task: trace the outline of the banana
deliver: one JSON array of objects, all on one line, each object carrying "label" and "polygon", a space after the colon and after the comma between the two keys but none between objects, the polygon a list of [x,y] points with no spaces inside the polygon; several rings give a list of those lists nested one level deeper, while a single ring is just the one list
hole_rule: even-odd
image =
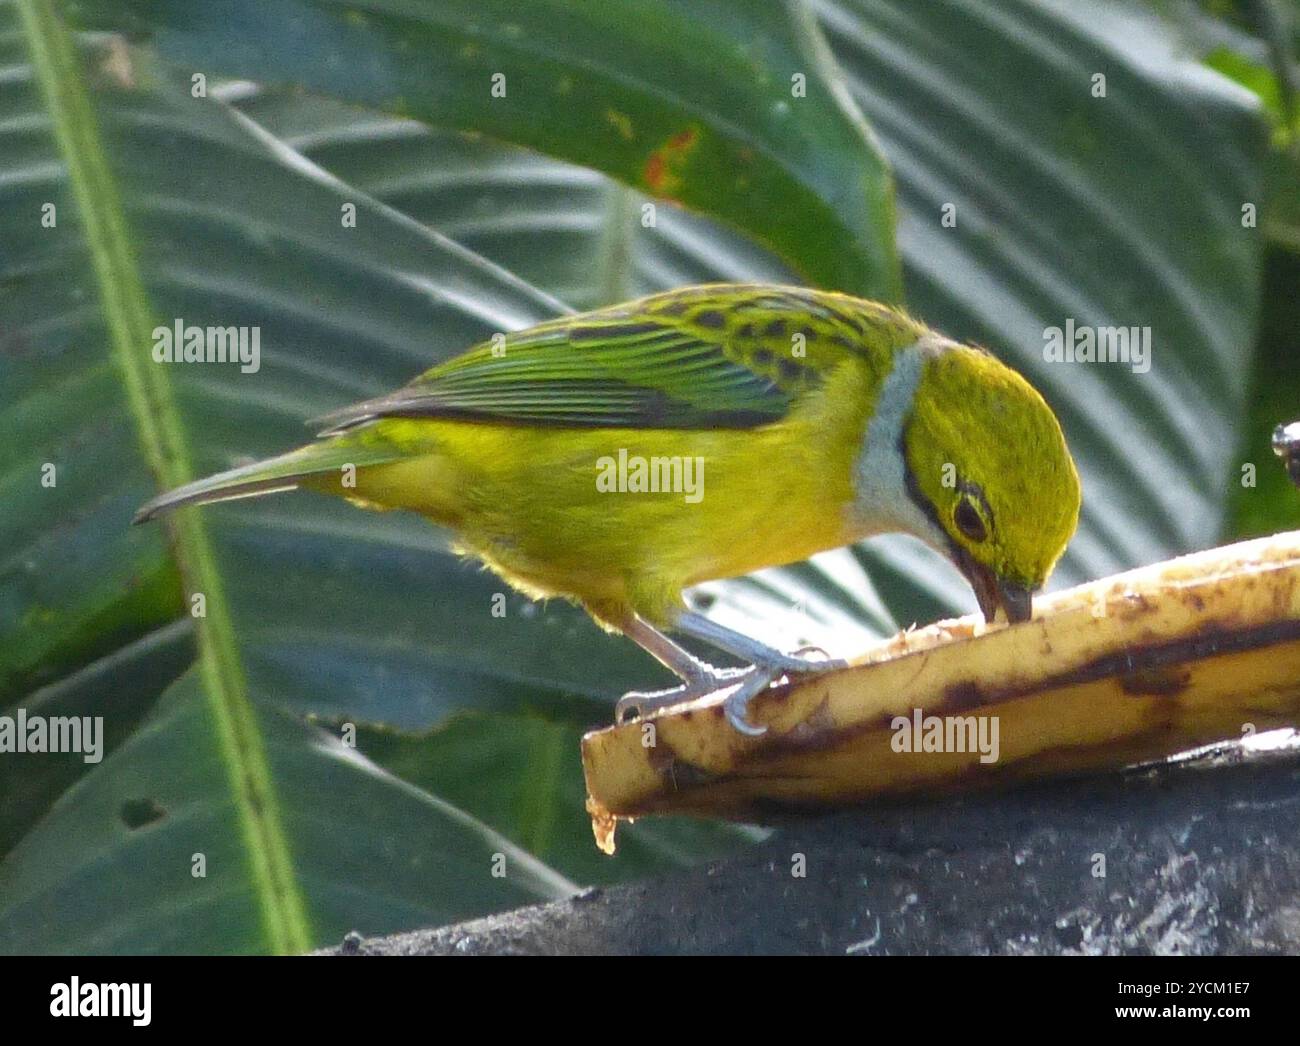
[{"label": "banana", "polygon": [[947,791],[1123,767],[1300,721],[1300,537],[1299,531],[1208,550],[1037,598],[1033,620],[1018,625],[986,624],[975,615],[900,633],[865,652],[846,668],[771,688],[749,705],[749,719],[768,728],[759,738],[740,735],[724,719],[720,692],[649,718],[591,732],[582,739],[582,757],[597,846],[612,854],[616,821],[649,814],[684,814],[759,822],[773,812],[836,808],[884,796]]}]

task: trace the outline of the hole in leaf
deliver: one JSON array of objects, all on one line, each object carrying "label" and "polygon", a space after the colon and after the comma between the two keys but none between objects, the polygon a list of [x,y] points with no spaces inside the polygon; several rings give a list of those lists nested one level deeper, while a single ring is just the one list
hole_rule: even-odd
[{"label": "hole in leaf", "polygon": [[159,820],[166,816],[167,811],[157,800],[150,798],[129,800],[123,803],[120,812],[120,816],[124,824],[131,830],[135,830]]}]

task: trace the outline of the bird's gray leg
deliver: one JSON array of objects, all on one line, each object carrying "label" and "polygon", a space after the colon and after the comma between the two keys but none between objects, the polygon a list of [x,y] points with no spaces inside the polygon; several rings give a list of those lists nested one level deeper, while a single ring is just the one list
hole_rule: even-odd
[{"label": "bird's gray leg", "polygon": [[[818,672],[845,667],[847,662],[827,659],[814,660],[799,656],[800,652],[785,654],[737,631],[728,628],[694,611],[684,611],[674,622],[675,629],[763,668],[778,668],[783,672]],[[803,648],[809,651],[819,648]]]},{"label": "bird's gray leg", "polygon": [[719,669],[695,657],[641,617],[631,614],[618,622],[618,628],[684,681],[682,686],[667,690],[644,693],[635,692],[624,695],[616,704],[616,722],[622,723],[631,711],[641,718],[652,712],[693,700],[735,684],[736,680],[750,669]]},{"label": "bird's gray leg", "polygon": [[821,672],[846,667],[846,661],[828,659],[812,660],[797,655],[817,648],[807,648],[794,654],[785,654],[740,633],[725,627],[694,611],[684,611],[673,624],[676,629],[750,662],[753,668],[745,673],[741,685],[726,697],[724,708],[728,719],[735,730],[750,736],[761,735],[767,729],[749,724],[746,710],[750,701],[783,675]]}]

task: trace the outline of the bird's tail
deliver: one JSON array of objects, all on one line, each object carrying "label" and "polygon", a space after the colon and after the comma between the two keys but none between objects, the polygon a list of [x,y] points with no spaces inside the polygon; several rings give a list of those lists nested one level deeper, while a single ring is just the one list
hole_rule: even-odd
[{"label": "bird's tail", "polygon": [[348,466],[358,467],[388,463],[406,456],[392,445],[361,445],[349,438],[339,438],[306,445],[294,451],[219,473],[184,485],[153,498],[138,509],[132,521],[136,524],[146,522],[181,506],[218,502],[294,489],[307,477],[340,470]]}]

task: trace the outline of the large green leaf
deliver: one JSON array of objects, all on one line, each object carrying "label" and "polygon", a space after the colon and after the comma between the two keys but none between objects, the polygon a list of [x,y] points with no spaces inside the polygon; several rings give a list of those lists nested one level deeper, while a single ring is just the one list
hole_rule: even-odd
[{"label": "large green leaf", "polygon": [[1257,95],[1272,127],[1272,143],[1262,199],[1257,202],[1258,222],[1272,242],[1294,253],[1300,253],[1300,2],[1293,0],[1160,0],[1155,7],[1169,23],[1182,49]]},{"label": "large green leaf", "polygon": [[795,273],[775,256],[717,221],[670,203],[658,202],[597,172],[525,149],[288,90],[267,90],[242,82],[225,87],[218,93],[291,147],[347,182],[497,263],[576,308],[594,308],[673,287],[718,281],[799,282]]},{"label": "large green leaf", "polygon": [[[20,704],[30,716],[65,717],[95,716],[111,709],[111,715],[105,717],[102,755],[111,753],[127,739],[149,713],[162,691],[185,671],[195,658],[191,622],[183,619],[148,634],[60,680],[25,697]],[[7,757],[0,760],[0,855],[9,851],[67,789],[91,768],[79,753],[30,753],[21,759]]]},{"label": "large green leaf", "polygon": [[1271,450],[1271,437],[1276,425],[1300,417],[1300,375],[1295,348],[1300,337],[1300,319],[1294,306],[1300,295],[1300,0],[1163,0],[1156,7],[1173,27],[1185,49],[1209,66],[1246,87],[1258,97],[1270,123],[1272,141],[1262,197],[1256,204],[1257,222],[1271,243],[1265,259],[1264,289],[1248,425],[1239,444],[1242,474],[1224,537],[1251,537],[1295,527],[1300,520],[1300,499]]},{"label": "large green leaf", "polygon": [[[148,722],[106,761],[67,792],[45,821],[10,854],[0,872],[4,909],[0,924],[0,952],[78,953],[261,952],[276,940],[265,911],[257,918],[262,890],[227,782],[230,768],[212,703],[195,674],[169,692]],[[309,937],[293,946],[336,940],[354,927],[369,932],[454,921],[471,914],[572,893],[573,885],[466,813],[386,773],[335,739],[278,713],[259,716],[259,740],[274,771],[279,827],[293,854],[292,888],[303,897]]]},{"label": "large green leaf", "polygon": [[77,0],[68,10],[91,25],[147,30],[164,53],[196,69],[265,82],[301,84],[318,92],[433,123],[514,141],[609,173],[621,182],[720,217],[768,242],[815,282],[891,300],[898,294],[891,179],[865,126],[833,74],[823,42],[802,3],[717,0],[604,0],[599,4],[573,0],[233,0],[197,5],[181,0]]}]

